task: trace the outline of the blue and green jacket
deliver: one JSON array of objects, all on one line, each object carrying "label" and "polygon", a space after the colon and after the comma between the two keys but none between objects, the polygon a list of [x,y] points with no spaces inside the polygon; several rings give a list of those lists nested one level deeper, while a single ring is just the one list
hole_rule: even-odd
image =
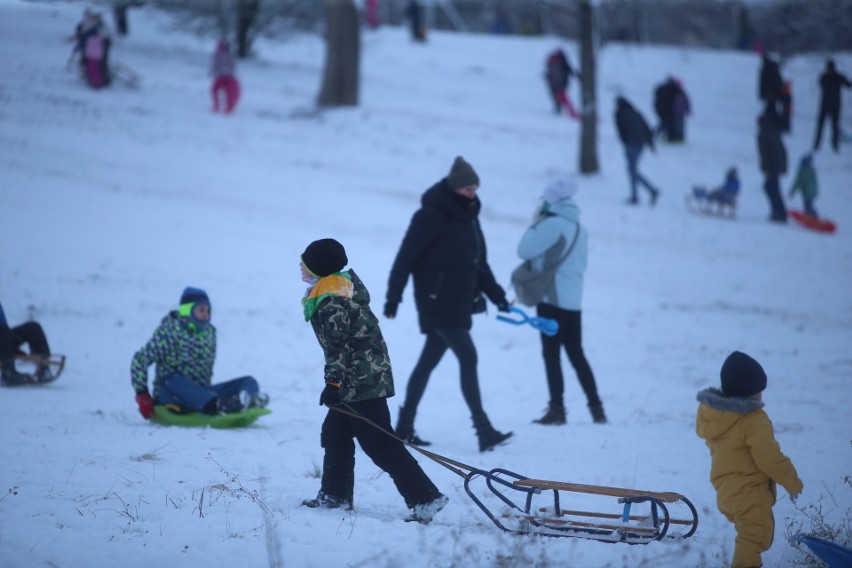
[{"label": "blue and green jacket", "polygon": [[163,378],[172,375],[183,375],[203,386],[210,386],[216,353],[216,329],[211,324],[199,329],[188,317],[181,317],[176,310],[165,316],[151,338],[141,349],[134,354],[131,365],[131,374],[132,386],[136,392],[146,392],[148,388],[148,369],[152,364],[156,365],[153,394],[155,401]]}]

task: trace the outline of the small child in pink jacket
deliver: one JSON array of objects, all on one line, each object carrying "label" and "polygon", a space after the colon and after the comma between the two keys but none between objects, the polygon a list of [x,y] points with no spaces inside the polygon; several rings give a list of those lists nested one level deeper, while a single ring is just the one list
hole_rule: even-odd
[{"label": "small child in pink jacket", "polygon": [[230,52],[228,41],[220,40],[212,57],[211,74],[214,78],[211,92],[213,99],[213,112],[218,112],[223,105],[220,99],[224,96],[224,112],[229,114],[234,110],[240,95],[240,86],[235,74],[235,61]]},{"label": "small child in pink jacket", "polygon": [[700,403],[696,423],[696,434],[705,441],[711,453],[710,479],[717,493],[717,507],[735,527],[737,533],[731,568],[758,567],[762,565],[761,553],[770,548],[774,538],[775,524],[772,507],[776,501],[776,484],[782,485],[794,501],[804,487],[790,459],[783,454],[774,436],[772,425],[765,411],[761,393],[766,388],[767,376],[758,361],[736,350],[728,356],[721,369],[721,389],[709,388],[700,392],[697,397]]}]

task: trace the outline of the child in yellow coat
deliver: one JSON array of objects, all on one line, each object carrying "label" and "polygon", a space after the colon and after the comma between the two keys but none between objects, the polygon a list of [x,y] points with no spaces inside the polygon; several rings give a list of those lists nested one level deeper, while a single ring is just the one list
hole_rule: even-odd
[{"label": "child in yellow coat", "polygon": [[758,567],[762,565],[761,553],[769,549],[773,541],[775,525],[772,508],[776,500],[776,484],[782,485],[794,502],[804,487],[791,461],[782,453],[773,433],[772,425],[763,407],[761,392],[766,388],[767,376],[758,361],[736,350],[728,356],[721,368],[721,389],[709,388],[700,392],[697,397],[700,403],[696,423],[696,434],[705,441],[711,452],[711,466],[710,479],[717,493],[717,507],[735,527],[737,534],[731,568]]}]

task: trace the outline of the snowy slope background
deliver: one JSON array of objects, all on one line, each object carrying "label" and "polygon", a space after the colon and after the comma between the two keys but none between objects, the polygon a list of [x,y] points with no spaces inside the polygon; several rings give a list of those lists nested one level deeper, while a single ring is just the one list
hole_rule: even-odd
[{"label": "snowy slope background", "polygon": [[[724,566],[730,559],[735,531],[716,510],[707,449],[694,433],[695,394],[718,383],[718,368],[731,349],[745,350],[761,361],[770,378],[764,401],[783,451],[793,460],[806,486],[797,510],[779,489],[775,545],[764,557],[765,566],[792,566],[804,557],[785,540],[789,524],[812,527],[806,513],[819,506],[828,522],[848,522],[850,507],[852,368],[852,238],[852,155],[847,144],[839,155],[824,148],[816,156],[821,192],[816,207],[840,226],[833,237],[769,223],[755,143],[757,56],[746,53],[609,44],[599,55],[600,174],[583,179],[577,199],[591,238],[584,304],[584,343],[611,423],[593,425],[571,367],[565,361],[568,426],[535,426],[548,400],[537,334],[496,321],[493,307],[474,324],[484,405],[497,429],[516,432],[511,444],[480,455],[458,384],[456,361],[448,355],[433,375],[415,425],[434,451],[479,468],[503,467],[536,478],[683,493],[699,507],[700,527],[692,539],[639,546],[513,536],[499,532],[465,495],[461,478],[423,457],[417,459],[451,502],[429,527],[404,523],[405,506],[389,479],[358,450],[354,513],[307,510],[299,505],[319,488],[322,354],[300,310],[299,254],[310,240],[339,238],[381,312],[390,264],[422,192],[446,173],[455,155],[464,155],[481,175],[482,216],[491,265],[504,286],[518,261],[514,251],[547,182],[576,169],[578,123],[553,115],[542,77],[543,58],[559,43],[577,60],[577,46],[551,39],[432,33],[427,45],[412,44],[404,28],[363,33],[361,105],[310,115],[325,57],[321,37],[301,37],[285,43],[257,42],[257,57],[238,66],[244,97],[230,118],[210,113],[208,63],[215,41],[170,30],[168,20],[147,8],[131,11],[131,36],[117,39],[112,56],[144,76],[141,89],[88,90],[65,66],[70,47],[64,40],[81,17],[83,3],[0,2],[0,151],[0,299],[12,324],[26,320],[29,306],[46,329],[53,351],[69,357],[63,377],[51,386],[0,391],[0,566],[192,566]],[[206,288],[220,340],[214,381],[252,373],[270,394],[272,413],[244,431],[157,427],[139,417],[129,382],[129,363],[187,284]],[[664,191],[657,207],[628,208],[624,157],[612,120],[614,97],[623,93],[652,119],[652,88],[670,73],[682,78],[693,101],[687,144],[646,153],[640,167]],[[793,58],[783,69],[796,88],[793,132],[786,139],[792,170],[811,142],[824,54]],[[396,320],[380,319],[394,365],[398,396],[389,401],[394,418],[422,343],[409,286]],[[735,222],[693,216],[684,209],[683,196],[694,183],[718,184],[728,166],[739,167],[743,190]],[[852,75],[852,54],[835,54],[839,69]],[[848,131],[852,96],[844,92]]]}]

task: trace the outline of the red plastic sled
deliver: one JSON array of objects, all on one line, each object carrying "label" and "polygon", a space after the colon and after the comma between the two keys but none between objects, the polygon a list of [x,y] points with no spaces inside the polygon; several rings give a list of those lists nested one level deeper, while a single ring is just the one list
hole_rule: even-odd
[{"label": "red plastic sled", "polygon": [[836,225],[832,220],[810,216],[801,211],[795,210],[788,210],[788,215],[800,225],[808,229],[824,233],[834,233],[836,230]]}]

